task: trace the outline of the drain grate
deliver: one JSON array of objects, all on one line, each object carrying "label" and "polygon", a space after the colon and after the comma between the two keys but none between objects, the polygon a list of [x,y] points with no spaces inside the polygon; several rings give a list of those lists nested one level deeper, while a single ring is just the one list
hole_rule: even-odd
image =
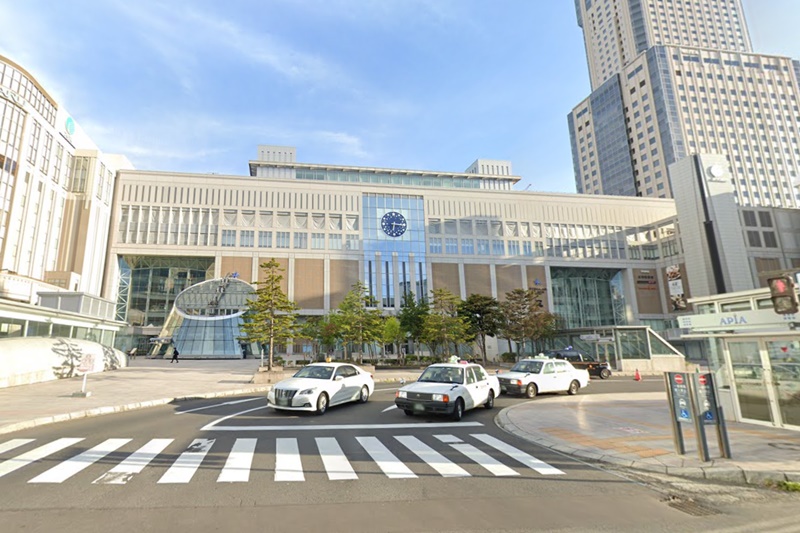
[{"label": "drain grate", "polygon": [[710,516],[720,514],[719,511],[706,507],[692,500],[679,498],[679,497],[672,496],[666,500],[668,505],[669,506],[692,516],[700,517],[703,516]]}]

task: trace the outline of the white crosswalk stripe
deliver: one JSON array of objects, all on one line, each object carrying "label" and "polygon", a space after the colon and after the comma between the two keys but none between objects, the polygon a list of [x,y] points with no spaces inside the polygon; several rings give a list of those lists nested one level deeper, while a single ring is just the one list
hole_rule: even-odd
[{"label": "white crosswalk stripe", "polygon": [[472,460],[496,476],[517,476],[519,473],[503,464],[481,450],[470,444],[464,442],[452,435],[435,435],[436,438],[443,442],[448,443],[453,448]]},{"label": "white crosswalk stripe", "polygon": [[30,480],[29,483],[60,483],[78,473],[116,450],[131,440],[132,439],[109,439],[95,447],[59,464]]},{"label": "white crosswalk stripe", "polygon": [[299,451],[297,438],[278,438],[276,441],[276,461],[274,481],[305,481],[301,458]]},{"label": "white crosswalk stripe", "polygon": [[470,475],[467,471],[450,461],[442,455],[431,448],[415,437],[411,436],[396,436],[395,438],[435,470],[445,477],[458,477],[463,476],[465,477]]},{"label": "white crosswalk stripe", "polygon": [[214,443],[216,439],[195,439],[185,452],[181,454],[175,462],[159,480],[158,484],[187,483],[191,480],[202,461]]},{"label": "white crosswalk stripe", "polygon": [[338,480],[359,479],[335,438],[325,437],[327,438],[316,438],[315,440],[329,479],[334,480]]},{"label": "white crosswalk stripe", "polygon": [[498,439],[487,434],[477,434],[472,436],[479,440],[527,466],[544,475],[563,475],[564,472],[514,447],[503,442]]},{"label": "white crosswalk stripe", "polygon": [[257,440],[253,438],[240,438],[235,441],[233,448],[224,467],[216,482],[248,482],[251,467]]},{"label": "white crosswalk stripe", "polygon": [[153,439],[146,444],[127,458],[121,463],[100,477],[93,481],[94,484],[126,484],[134,475],[139,473],[174,440],[172,439]]},{"label": "white crosswalk stripe", "polygon": [[0,463],[0,477],[15,471],[50,455],[84,440],[83,438],[62,438],[25,453],[19,456]]},{"label": "white crosswalk stripe", "polygon": [[[348,456],[356,442],[388,479],[411,479],[430,475],[430,469],[442,477],[469,477],[482,469],[495,476],[520,476],[519,463],[542,475],[564,475],[563,471],[489,434],[473,434],[458,436],[451,434],[399,435],[379,438],[374,436],[332,437],[317,437],[313,439],[327,478],[332,481],[359,480],[354,464],[363,468],[364,455],[362,451],[358,463],[352,463]],[[100,475],[103,463],[114,461],[109,456],[132,442],[131,438],[109,438],[92,448],[73,455],[29,480],[30,484],[61,483],[91,467],[97,477],[92,483],[120,485],[128,482],[161,456],[174,439],[155,437],[131,453],[132,443],[120,463]],[[256,453],[261,442],[274,443],[274,482],[305,482],[304,458],[314,464],[313,453],[309,447],[301,447],[298,438],[271,439],[243,438],[220,442],[215,449],[215,456],[227,452],[227,457],[216,479],[216,483],[246,483],[250,481],[254,462],[271,460],[271,453]],[[195,439],[176,459],[165,455],[158,464],[164,464],[164,459],[170,457],[171,463],[156,483],[163,484],[185,484],[191,482],[204,462],[215,445],[216,439]],[[23,453],[0,463],[0,477],[20,469],[79,443],[83,438],[62,438]],[[0,444],[0,453],[30,445],[36,439],[15,439]],[[270,471],[270,466],[258,465],[255,472]],[[509,457],[517,468],[511,468]]]},{"label": "white crosswalk stripe", "polygon": [[356,439],[384,473],[390,478],[394,479],[403,478],[416,478],[417,476],[375,437],[356,437]]}]

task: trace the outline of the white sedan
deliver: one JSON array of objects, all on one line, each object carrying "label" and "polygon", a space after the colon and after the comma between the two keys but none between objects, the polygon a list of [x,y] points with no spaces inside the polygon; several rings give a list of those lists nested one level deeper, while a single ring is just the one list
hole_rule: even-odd
[{"label": "white sedan", "polygon": [[374,381],[371,374],[354,365],[345,363],[313,363],[302,368],[290,378],[279,382],[268,392],[268,404],[277,410],[308,411],[321,415],[327,411],[328,407],[354,401],[366,403],[374,390]]},{"label": "white sedan", "polygon": [[396,392],[395,405],[409,416],[419,413],[435,413],[448,415],[455,421],[460,421],[465,411],[482,405],[487,409],[493,409],[494,400],[500,393],[499,383],[495,375],[489,375],[481,365],[463,362],[434,364],[427,367],[416,382],[402,387]]},{"label": "white sedan", "polygon": [[586,387],[589,383],[589,375],[586,369],[577,369],[567,361],[559,360],[533,358],[520,360],[509,371],[497,375],[503,393],[524,395],[531,399],[540,393],[557,392],[566,392],[571,395],[577,394],[580,388]]}]

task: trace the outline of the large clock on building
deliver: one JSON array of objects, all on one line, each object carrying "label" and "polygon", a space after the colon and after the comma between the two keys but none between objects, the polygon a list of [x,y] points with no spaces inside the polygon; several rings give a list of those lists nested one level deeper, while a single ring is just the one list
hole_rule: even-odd
[{"label": "large clock on building", "polygon": [[399,237],[404,234],[407,228],[407,222],[404,216],[400,213],[393,211],[385,213],[381,219],[381,227],[385,234],[391,237]]}]

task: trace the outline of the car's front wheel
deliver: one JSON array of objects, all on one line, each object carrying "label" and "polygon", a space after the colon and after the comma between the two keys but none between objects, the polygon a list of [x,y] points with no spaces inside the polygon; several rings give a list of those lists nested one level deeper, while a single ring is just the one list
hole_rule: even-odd
[{"label": "car's front wheel", "polygon": [[538,392],[538,391],[537,387],[535,383],[529,383],[526,388],[525,390],[525,394],[527,398],[533,398],[537,396]]},{"label": "car's front wheel", "polygon": [[361,389],[361,391],[358,399],[359,403],[365,403],[368,401],[369,397],[369,389],[365,384]]},{"label": "car's front wheel", "polygon": [[459,421],[462,419],[464,412],[464,401],[459,397],[456,401],[453,413],[452,414],[452,419],[455,421]]},{"label": "car's front wheel", "polygon": [[493,390],[490,390],[489,393],[488,397],[484,405],[485,409],[492,409],[494,406],[494,402],[495,396]]},{"label": "car's front wheel", "polygon": [[567,391],[569,395],[575,395],[579,391],[580,385],[577,380],[573,380],[570,384],[568,389]]},{"label": "car's front wheel", "polygon": [[327,411],[328,405],[328,397],[326,393],[322,392],[319,396],[316,403],[316,415],[323,415]]},{"label": "car's front wheel", "polygon": [[605,368],[601,370],[600,374],[600,378],[603,379],[608,379],[611,375],[611,371],[608,369]]}]

